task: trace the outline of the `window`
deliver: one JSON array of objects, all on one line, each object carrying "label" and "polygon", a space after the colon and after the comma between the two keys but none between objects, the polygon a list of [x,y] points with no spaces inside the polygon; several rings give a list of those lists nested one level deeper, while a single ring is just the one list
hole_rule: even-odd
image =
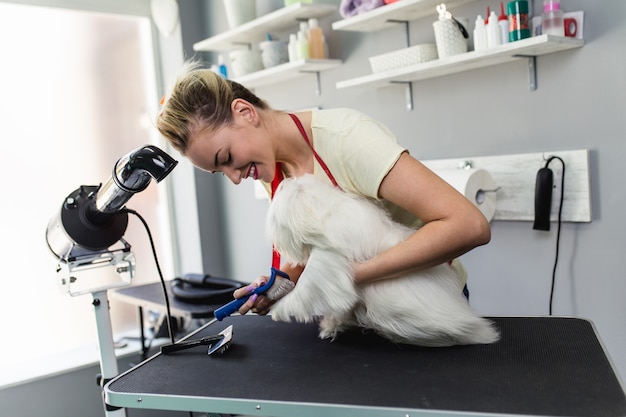
[{"label": "window", "polygon": [[[90,295],[72,297],[60,291],[57,284],[56,261],[45,243],[45,230],[48,222],[59,209],[65,197],[81,185],[98,185],[110,177],[115,162],[122,156],[138,147],[158,141],[152,123],[158,107],[150,20],[145,17],[130,16],[0,3],[0,38],[2,42],[3,65],[0,71],[0,110],[4,143],[0,166],[0,175],[4,196],[0,205],[0,225],[3,237],[0,248],[3,270],[0,310],[3,319],[2,339],[6,341],[0,356],[0,374],[4,377],[21,368],[28,373],[33,363],[41,363],[51,356],[88,346],[97,348],[96,326]],[[146,190],[132,197],[127,206],[139,212],[151,226],[163,272],[171,277],[172,265],[165,186],[153,181]],[[158,277],[145,230],[135,216],[129,216],[129,225],[124,238],[132,245],[137,261],[135,283],[157,281]],[[138,328],[136,309],[111,299],[111,314],[114,333]],[[102,273],[110,274],[109,268],[102,268]]]}]

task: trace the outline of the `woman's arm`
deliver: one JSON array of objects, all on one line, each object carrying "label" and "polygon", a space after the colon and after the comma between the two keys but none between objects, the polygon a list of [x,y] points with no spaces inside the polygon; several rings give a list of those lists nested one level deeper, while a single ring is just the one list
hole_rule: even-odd
[{"label": "woman's arm", "polygon": [[408,271],[421,269],[444,263],[459,256],[476,247],[488,243],[491,237],[489,224],[484,216],[470,201],[418,161],[405,152],[401,156],[382,182],[379,189],[380,196],[412,213],[423,221],[424,225],[405,241],[398,245],[355,267],[355,280],[362,283],[382,279],[392,278]]}]

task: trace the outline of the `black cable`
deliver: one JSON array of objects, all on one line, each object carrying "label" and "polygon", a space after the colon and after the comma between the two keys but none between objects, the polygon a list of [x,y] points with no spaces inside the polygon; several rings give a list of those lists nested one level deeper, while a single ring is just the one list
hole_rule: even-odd
[{"label": "black cable", "polygon": [[135,215],[141,221],[145,228],[149,239],[153,255],[160,280],[162,287],[164,295],[166,307],[166,316],[168,332],[173,345],[175,343],[174,334],[172,330],[171,319],[171,311],[170,304],[165,281],[162,273],[158,259],[156,250],[152,236],[148,225],[144,218],[137,212],[131,209],[125,208],[124,211],[131,214]]},{"label": "black cable", "polygon": [[559,160],[562,165],[561,188],[561,192],[559,209],[558,213],[557,232],[555,258],[553,267],[552,276],[551,289],[550,293],[549,314],[551,317],[552,313],[553,300],[556,276],[556,271],[558,262],[559,254],[560,238],[562,218],[562,211],[564,199],[564,191],[565,169],[565,164],[562,158],[555,156],[551,156],[547,161],[544,168],[548,168],[549,164],[555,159]]}]

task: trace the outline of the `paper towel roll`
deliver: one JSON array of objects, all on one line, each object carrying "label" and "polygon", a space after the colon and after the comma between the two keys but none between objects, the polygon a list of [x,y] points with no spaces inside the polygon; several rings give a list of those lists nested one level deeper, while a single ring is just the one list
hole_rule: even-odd
[{"label": "paper towel roll", "polygon": [[492,220],[494,216],[496,208],[496,185],[492,177],[489,172],[483,169],[443,169],[433,171],[467,198],[481,211],[488,221]]}]

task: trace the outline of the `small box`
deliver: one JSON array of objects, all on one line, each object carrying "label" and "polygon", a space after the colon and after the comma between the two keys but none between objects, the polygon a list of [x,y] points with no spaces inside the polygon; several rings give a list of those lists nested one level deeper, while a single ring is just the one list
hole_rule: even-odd
[{"label": "small box", "polygon": [[421,44],[395,51],[375,56],[369,58],[373,73],[378,73],[426,62],[437,59],[437,53],[436,44]]}]

